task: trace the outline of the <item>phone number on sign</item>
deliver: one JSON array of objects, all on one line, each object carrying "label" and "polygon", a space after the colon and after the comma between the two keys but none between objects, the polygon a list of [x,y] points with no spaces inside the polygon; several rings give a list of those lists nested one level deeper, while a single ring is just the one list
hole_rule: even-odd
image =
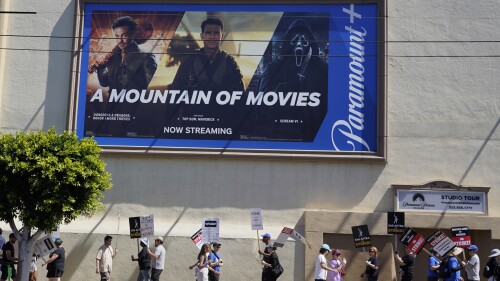
[{"label": "phone number on sign", "polygon": [[457,210],[470,210],[474,208],[471,206],[450,206],[447,208]]}]

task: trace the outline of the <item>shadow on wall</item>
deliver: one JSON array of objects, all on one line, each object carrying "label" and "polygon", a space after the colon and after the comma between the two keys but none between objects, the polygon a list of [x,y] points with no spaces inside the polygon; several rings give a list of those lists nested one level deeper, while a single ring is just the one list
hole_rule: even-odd
[{"label": "shadow on wall", "polygon": [[[49,42],[48,63],[45,95],[45,99],[27,125],[25,129],[28,129],[35,118],[43,108],[44,110],[43,119],[43,130],[45,131],[54,126],[58,132],[60,132],[67,129],[68,102],[70,97],[69,90],[69,77],[71,73],[71,59],[74,54],[69,50],[72,50],[72,43],[75,8],[75,1],[68,1],[68,5],[62,13],[54,14],[60,17],[53,28]],[[46,13],[39,16],[55,16],[51,13]]]},{"label": "shadow on wall", "polygon": [[189,208],[231,207],[245,209],[257,207],[264,207],[271,210],[294,209],[349,209],[361,202],[377,181],[386,165],[380,164],[289,161],[260,161],[213,159],[198,159],[144,158],[104,157],[113,178],[114,188],[105,194],[104,203],[123,203],[143,205],[147,202],[150,207],[160,207],[185,206]]}]

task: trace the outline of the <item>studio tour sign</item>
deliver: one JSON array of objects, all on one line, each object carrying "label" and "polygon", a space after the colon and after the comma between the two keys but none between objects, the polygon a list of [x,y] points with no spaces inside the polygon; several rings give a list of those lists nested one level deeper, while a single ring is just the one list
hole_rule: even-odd
[{"label": "studio tour sign", "polygon": [[423,185],[414,186],[408,185],[392,185],[395,191],[396,211],[403,212],[425,212],[454,213],[487,214],[487,192],[490,188],[482,187],[465,187],[456,185],[452,183],[441,181],[434,181]]}]

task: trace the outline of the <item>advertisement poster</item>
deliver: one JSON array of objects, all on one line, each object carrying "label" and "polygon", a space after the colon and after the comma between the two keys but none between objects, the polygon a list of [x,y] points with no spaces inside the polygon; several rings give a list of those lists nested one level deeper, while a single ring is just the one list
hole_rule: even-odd
[{"label": "advertisement poster", "polygon": [[86,3],[84,8],[82,52],[76,113],[76,131],[80,138],[93,137],[102,146],[219,149],[348,152],[377,152],[378,56],[378,4],[284,5],[234,5],[114,4]]}]

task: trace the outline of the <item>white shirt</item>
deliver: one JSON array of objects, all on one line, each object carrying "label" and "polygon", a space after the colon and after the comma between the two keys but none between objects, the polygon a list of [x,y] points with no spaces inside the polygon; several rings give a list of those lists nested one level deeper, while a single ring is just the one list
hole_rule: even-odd
[{"label": "white shirt", "polygon": [[480,270],[480,262],[479,258],[477,254],[476,254],[470,258],[465,267],[465,269],[467,273],[467,279],[472,280],[480,280],[479,272]]},{"label": "white shirt", "polygon": [[327,279],[327,270],[326,270],[321,267],[322,262],[323,263],[326,265],[327,265],[327,261],[325,256],[323,254],[319,254],[316,260],[314,279],[318,279],[325,280]]},{"label": "white shirt", "polygon": [[160,269],[162,270],[164,269],[165,255],[166,252],[165,249],[161,243],[158,247],[156,247],[154,254],[159,257],[156,260],[155,258],[155,262],[152,267],[156,269]]}]

